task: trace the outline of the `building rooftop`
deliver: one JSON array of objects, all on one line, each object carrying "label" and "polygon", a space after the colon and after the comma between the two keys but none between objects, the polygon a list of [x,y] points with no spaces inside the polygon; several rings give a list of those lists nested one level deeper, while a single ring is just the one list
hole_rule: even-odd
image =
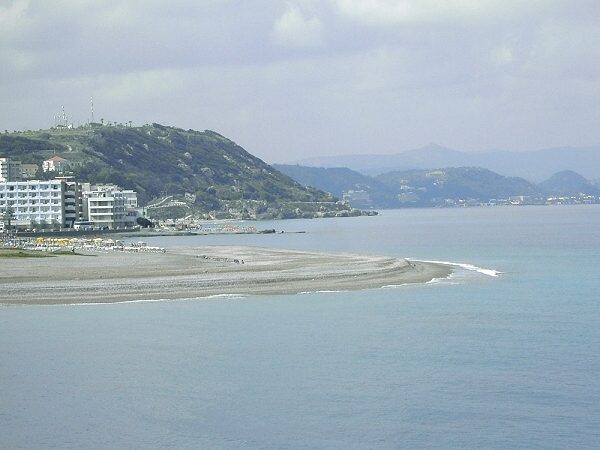
[{"label": "building rooftop", "polygon": [[59,156],[54,156],[50,158],[44,161],[66,161],[66,159]]}]

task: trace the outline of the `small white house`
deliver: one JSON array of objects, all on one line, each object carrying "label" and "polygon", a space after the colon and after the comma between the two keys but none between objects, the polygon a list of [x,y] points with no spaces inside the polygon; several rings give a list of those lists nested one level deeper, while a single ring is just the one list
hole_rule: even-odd
[{"label": "small white house", "polygon": [[68,160],[59,156],[53,156],[43,162],[42,166],[43,172],[55,172],[62,173],[69,169],[70,163]]}]

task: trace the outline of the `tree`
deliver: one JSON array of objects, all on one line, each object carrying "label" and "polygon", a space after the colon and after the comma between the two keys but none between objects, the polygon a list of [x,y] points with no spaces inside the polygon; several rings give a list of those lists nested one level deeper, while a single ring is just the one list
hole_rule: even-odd
[{"label": "tree", "polygon": [[154,225],[151,221],[146,218],[142,217],[138,217],[136,220],[137,224],[144,228],[153,227],[154,227]]},{"label": "tree", "polygon": [[15,218],[14,213],[14,211],[11,205],[7,205],[4,209],[3,211],[2,218],[5,228],[5,229],[10,230],[12,226],[12,222]]}]

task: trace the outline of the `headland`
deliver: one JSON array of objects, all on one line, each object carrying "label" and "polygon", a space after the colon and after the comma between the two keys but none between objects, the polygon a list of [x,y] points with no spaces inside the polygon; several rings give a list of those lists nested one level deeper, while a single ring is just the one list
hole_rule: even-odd
[{"label": "headland", "polygon": [[60,255],[54,258],[0,258],[0,304],[67,304],[121,302],[143,300],[194,298],[228,294],[251,295],[276,294],[293,294],[302,292],[355,290],[413,283],[424,283],[436,278],[446,278],[452,271],[451,267],[443,264],[420,262],[391,257],[340,253],[322,253],[291,250],[233,246],[214,246],[194,248],[171,248],[164,252],[126,252],[89,250],[70,255]]}]

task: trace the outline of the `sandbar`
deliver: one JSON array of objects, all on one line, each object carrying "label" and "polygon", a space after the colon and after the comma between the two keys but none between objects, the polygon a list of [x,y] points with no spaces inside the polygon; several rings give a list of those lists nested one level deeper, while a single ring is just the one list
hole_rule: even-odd
[{"label": "sandbar", "polygon": [[392,257],[341,253],[326,253],[266,248],[231,246],[213,246],[193,248],[170,248],[164,253],[139,253],[87,251],[85,255],[62,255],[52,258],[0,258],[0,304],[65,304],[123,302],[138,300],[183,299],[229,294],[250,295],[279,294],[295,294],[304,292],[357,290],[412,283],[424,283],[434,279],[447,277],[452,271],[452,267],[442,264],[421,262]]}]

